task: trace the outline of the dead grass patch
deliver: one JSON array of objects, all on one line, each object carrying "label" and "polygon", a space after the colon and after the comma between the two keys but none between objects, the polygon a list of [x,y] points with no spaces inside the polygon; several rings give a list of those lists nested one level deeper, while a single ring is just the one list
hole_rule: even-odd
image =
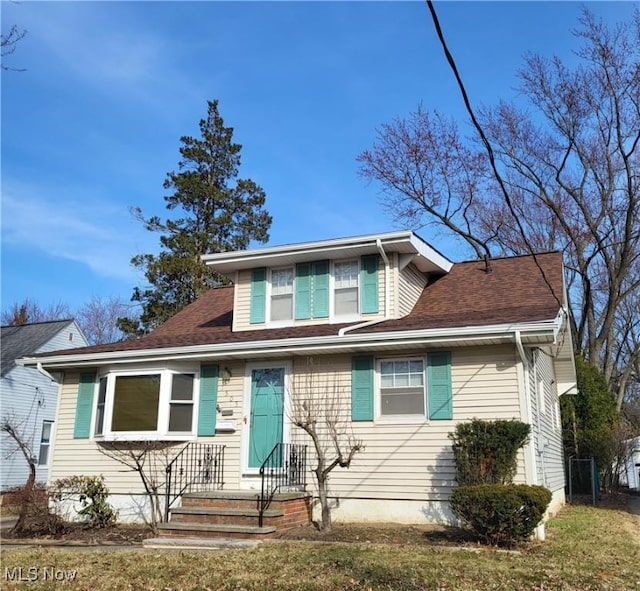
[{"label": "dead grass patch", "polygon": [[[77,572],[74,580],[65,582],[64,589],[76,591],[208,591],[212,590],[279,591],[333,591],[337,590],[396,591],[546,590],[581,591],[631,591],[640,589],[640,545],[629,538],[628,528],[637,523],[636,518],[620,508],[568,507],[548,524],[548,541],[543,544],[531,544],[516,553],[499,552],[485,547],[479,552],[452,552],[432,546],[420,528],[405,529],[404,538],[393,535],[388,526],[350,532],[366,537],[351,544],[299,543],[292,541],[262,545],[252,550],[198,551],[85,551],[45,548],[3,551],[4,589],[24,589],[24,583],[6,580],[6,568],[10,569],[49,566]],[[38,578],[27,587],[38,591],[52,589],[51,582]]]}]

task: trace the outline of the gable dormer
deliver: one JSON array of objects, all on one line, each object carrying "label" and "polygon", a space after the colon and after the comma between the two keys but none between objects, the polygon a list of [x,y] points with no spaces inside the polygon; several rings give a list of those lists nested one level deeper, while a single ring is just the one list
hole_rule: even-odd
[{"label": "gable dormer", "polygon": [[381,320],[401,317],[409,313],[432,274],[440,275],[448,272],[453,264],[412,232],[406,231],[350,238],[337,239],[207,255],[203,256],[203,261],[217,272],[228,277],[235,285],[233,331],[239,331],[314,324],[339,324]]}]

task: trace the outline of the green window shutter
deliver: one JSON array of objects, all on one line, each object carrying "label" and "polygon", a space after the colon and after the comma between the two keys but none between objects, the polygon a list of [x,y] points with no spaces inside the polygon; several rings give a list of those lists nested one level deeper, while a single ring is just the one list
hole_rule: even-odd
[{"label": "green window shutter", "polygon": [[352,421],[373,421],[373,398],[374,394],[373,377],[373,356],[358,356],[352,358],[352,381],[351,404],[351,411]]},{"label": "green window shutter", "polygon": [[217,409],[217,395],[219,370],[218,365],[202,365],[200,372],[200,386],[199,399],[198,422],[198,436],[215,436]]},{"label": "green window shutter", "polygon": [[310,273],[311,265],[308,263],[300,263],[296,265],[295,290],[295,319],[299,320],[304,319],[309,319],[311,316],[311,278]]},{"label": "green window shutter", "polygon": [[252,270],[251,282],[250,305],[250,323],[252,324],[265,323],[266,298],[266,268],[257,268]]},{"label": "green window shutter", "polygon": [[360,284],[361,286],[361,311],[363,314],[374,313],[378,313],[379,309],[378,278],[378,254],[361,256]]},{"label": "green window shutter", "polygon": [[329,315],[329,261],[325,260],[312,263],[313,279],[313,318],[327,318]]},{"label": "green window shutter", "polygon": [[452,393],[451,370],[451,354],[448,352],[434,352],[427,355],[427,370],[429,418],[435,420],[448,419],[452,419]]},{"label": "green window shutter", "polygon": [[95,388],[95,383],[96,373],[80,373],[77,399],[74,432],[74,438],[79,439],[79,438],[86,439],[90,437],[90,429]]}]

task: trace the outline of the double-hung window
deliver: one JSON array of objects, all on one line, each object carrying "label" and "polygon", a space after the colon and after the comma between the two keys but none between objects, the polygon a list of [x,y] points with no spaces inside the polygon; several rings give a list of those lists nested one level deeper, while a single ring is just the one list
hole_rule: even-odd
[{"label": "double-hung window", "polygon": [[194,376],[190,374],[172,374],[171,395],[169,409],[169,423],[168,430],[170,433],[177,432],[188,432],[192,430],[193,418],[194,394]]},{"label": "double-hung window", "polygon": [[97,403],[96,412],[96,418],[94,432],[95,435],[103,435],[104,429],[105,409],[107,386],[107,377],[105,376],[100,378],[99,382]]},{"label": "double-hung window", "polygon": [[38,464],[45,467],[48,463],[48,459],[50,447],[53,421],[43,421],[41,436],[40,446],[39,451]]},{"label": "double-hung window", "polygon": [[270,320],[273,322],[281,322],[293,320],[294,270],[292,267],[280,269],[272,269],[271,274]]},{"label": "double-hung window", "polygon": [[359,308],[358,304],[359,300],[359,264],[357,260],[351,261],[342,261],[334,263],[334,316],[346,316],[358,314]]},{"label": "double-hung window", "polygon": [[425,418],[425,380],[424,361],[420,358],[408,358],[406,359],[395,359],[383,360],[379,361],[380,391],[380,413],[381,417],[392,416],[412,416]]}]

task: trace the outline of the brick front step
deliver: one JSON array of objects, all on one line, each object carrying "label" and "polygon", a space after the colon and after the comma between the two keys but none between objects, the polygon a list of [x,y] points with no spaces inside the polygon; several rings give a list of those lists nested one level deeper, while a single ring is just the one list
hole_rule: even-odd
[{"label": "brick front step", "polygon": [[168,523],[159,524],[158,528],[160,535],[168,537],[186,537],[223,538],[246,539],[262,539],[270,537],[277,531],[275,527],[271,526],[267,526],[259,527],[255,526],[227,525],[220,524],[216,525],[196,523],[178,523],[170,522]]},{"label": "brick front step", "polygon": [[159,525],[163,535],[171,537],[179,536],[244,538],[270,538],[277,530],[282,531],[308,524],[310,520],[310,494],[302,492],[288,492],[275,494],[268,509],[264,514],[263,527],[259,529],[259,494],[255,491],[213,491],[188,493],[182,496],[181,507],[171,508],[169,522]]},{"label": "brick front step", "polygon": [[[204,523],[214,525],[221,524],[246,525],[253,526],[258,524],[259,516],[259,511],[255,509],[221,508],[187,506],[171,510],[171,523]],[[276,527],[279,525],[278,521],[283,521],[278,519],[284,517],[284,512],[281,510],[274,510],[270,509],[264,512],[264,525],[271,525]]]}]

